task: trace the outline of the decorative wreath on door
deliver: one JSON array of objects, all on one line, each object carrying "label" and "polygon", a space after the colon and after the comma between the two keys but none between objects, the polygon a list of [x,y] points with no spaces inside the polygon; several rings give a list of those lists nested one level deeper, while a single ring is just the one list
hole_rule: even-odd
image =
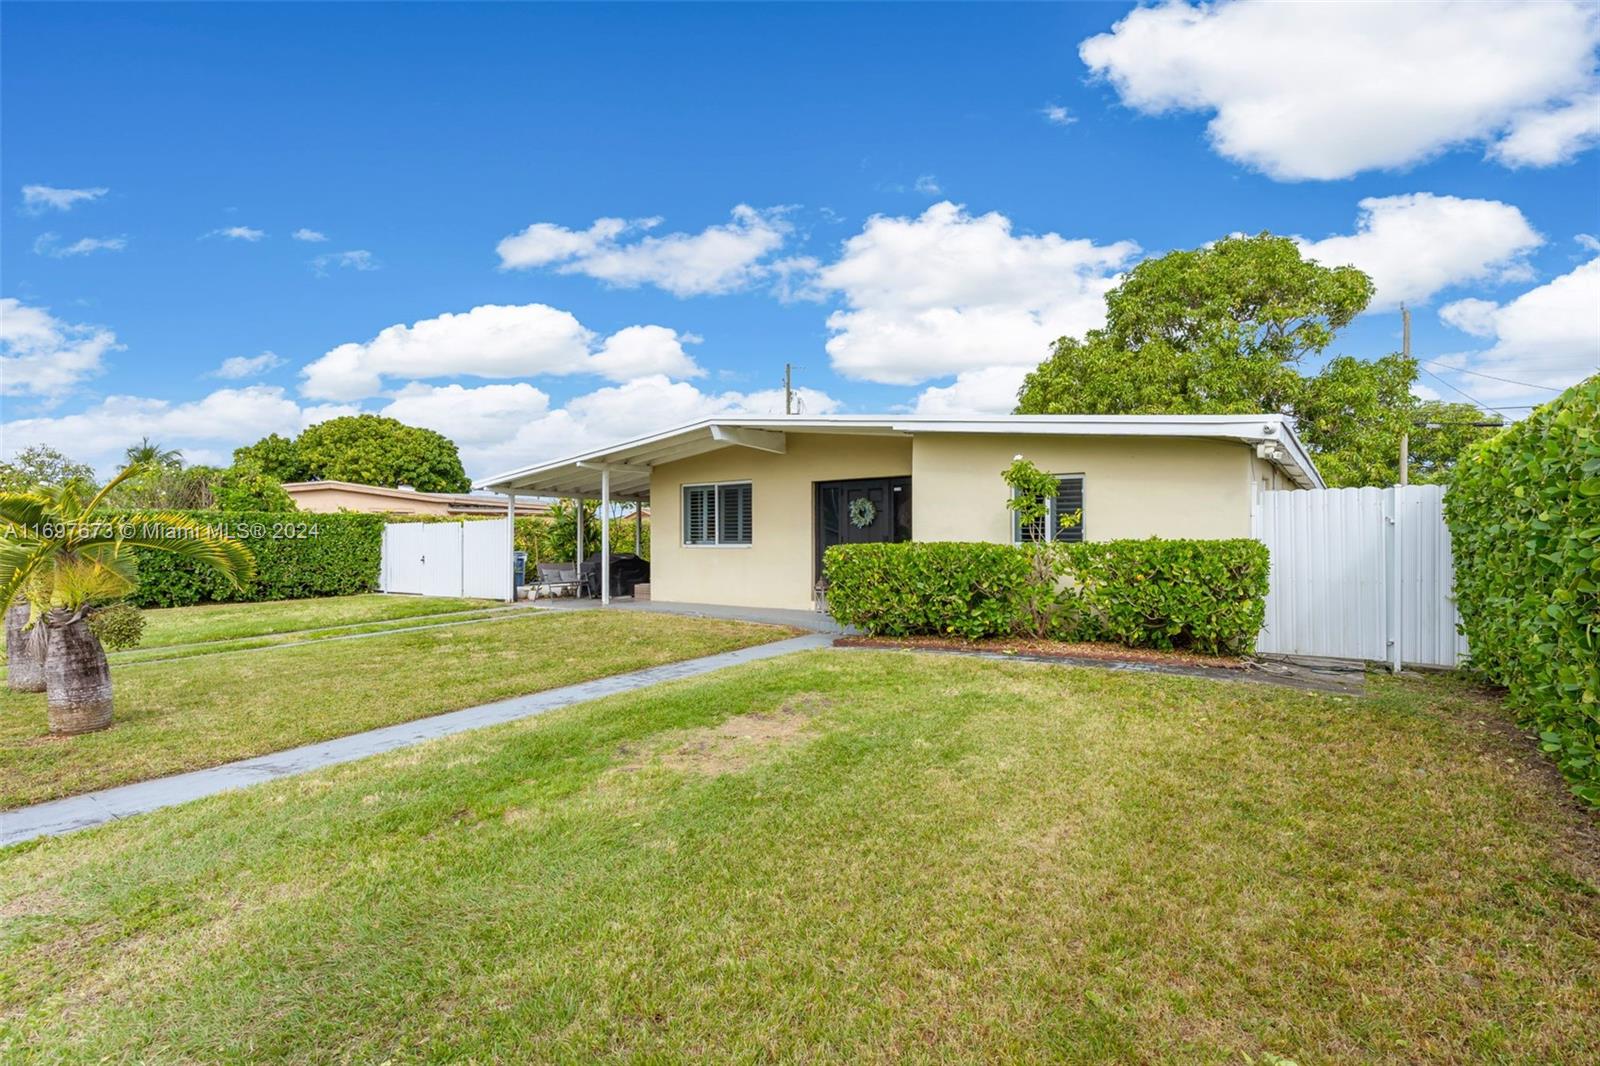
[{"label": "decorative wreath on door", "polygon": [[866,528],[874,522],[877,514],[877,509],[871,500],[865,497],[858,497],[849,504],[849,517],[851,524],[857,528]]}]

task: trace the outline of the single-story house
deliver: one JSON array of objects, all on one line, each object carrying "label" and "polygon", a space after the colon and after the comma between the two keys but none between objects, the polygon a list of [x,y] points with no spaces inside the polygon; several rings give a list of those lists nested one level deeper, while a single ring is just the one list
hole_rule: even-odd
[{"label": "single-story house", "polygon": [[[1322,488],[1321,478],[1289,421],[1279,415],[1195,416],[1041,416],[949,417],[832,415],[711,419],[511,471],[480,481],[476,487],[500,492],[649,503],[657,525],[651,551],[651,589],[656,600],[785,609],[812,609],[818,596],[822,551],[832,544],[871,541],[1014,541],[1020,538],[1001,472],[1020,454],[1060,479],[1046,536],[1064,539],[1249,537],[1256,489]],[[1056,512],[1081,511],[1081,523],[1055,525]]]},{"label": "single-story house", "polygon": [[[283,487],[300,511],[328,514],[341,511],[411,515],[465,516],[483,515],[504,518],[507,508],[505,498],[481,494],[420,492],[408,486],[392,488],[335,480],[284,483]],[[523,516],[548,514],[550,507],[548,501],[517,499],[516,515]]]}]

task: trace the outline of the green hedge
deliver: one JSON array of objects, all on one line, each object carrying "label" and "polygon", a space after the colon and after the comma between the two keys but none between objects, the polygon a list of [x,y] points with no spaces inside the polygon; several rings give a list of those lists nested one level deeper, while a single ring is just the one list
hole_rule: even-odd
[{"label": "green hedge", "polygon": [[258,575],[245,590],[235,589],[221,574],[206,566],[159,551],[137,549],[139,586],[130,599],[140,607],[184,606],[206,602],[247,602],[354,594],[376,591],[380,574],[383,515],[350,513],[185,512],[240,539],[255,555]]},{"label": "green hedge", "polygon": [[951,635],[969,639],[1031,635],[1066,640],[1109,640],[1136,647],[1183,648],[1211,654],[1250,651],[1263,620],[1269,562],[1266,547],[1255,540],[1151,540],[1017,546],[982,543],[912,543],[831,546],[825,554],[829,610],[837,620],[875,635]]},{"label": "green hedge", "polygon": [[1600,375],[1595,375],[1468,452],[1459,463],[1444,502],[1455,562],[1455,591],[1473,667],[1508,690],[1509,701],[1525,725],[1539,730],[1541,743],[1586,802],[1600,807],[1600,549]]}]

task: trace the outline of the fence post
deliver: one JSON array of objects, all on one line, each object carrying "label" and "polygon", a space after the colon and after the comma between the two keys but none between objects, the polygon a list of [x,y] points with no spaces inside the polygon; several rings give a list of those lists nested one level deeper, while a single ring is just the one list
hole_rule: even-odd
[{"label": "fence post", "polygon": [[1385,591],[1387,642],[1392,673],[1400,673],[1403,661],[1403,590],[1402,487],[1397,484],[1390,488],[1385,518],[1387,526],[1386,546],[1388,555],[1385,579]]}]

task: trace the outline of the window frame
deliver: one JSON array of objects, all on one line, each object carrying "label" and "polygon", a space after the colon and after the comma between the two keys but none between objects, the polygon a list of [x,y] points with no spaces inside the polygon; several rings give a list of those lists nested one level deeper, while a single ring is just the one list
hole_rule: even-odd
[{"label": "window frame", "polygon": [[[749,479],[734,479],[724,481],[685,483],[680,486],[680,506],[682,510],[680,525],[681,547],[695,549],[728,548],[747,549],[754,545],[754,500],[753,481]],[[748,487],[750,536],[748,540],[740,541],[722,540],[722,524],[721,505],[724,487],[743,486]],[[711,505],[710,519],[712,539],[707,541],[690,541],[688,494],[692,490],[709,490]]]},{"label": "window frame", "polygon": [[[1057,523],[1057,502],[1061,494],[1060,488],[1063,481],[1077,480],[1080,499],[1084,501],[1080,506],[1082,512],[1086,512],[1086,476],[1082,473],[1051,474],[1057,482],[1057,492],[1047,500],[1047,514],[1045,520],[1046,537],[1041,540],[1023,539],[1019,512],[1010,509],[1012,545],[1017,546],[1034,543],[1078,543],[1083,541],[1082,531],[1084,527],[1083,514],[1076,526],[1068,528],[1076,529],[1080,534],[1076,540],[1062,541]],[[1016,498],[1017,492],[1013,489],[1012,498]]]}]

